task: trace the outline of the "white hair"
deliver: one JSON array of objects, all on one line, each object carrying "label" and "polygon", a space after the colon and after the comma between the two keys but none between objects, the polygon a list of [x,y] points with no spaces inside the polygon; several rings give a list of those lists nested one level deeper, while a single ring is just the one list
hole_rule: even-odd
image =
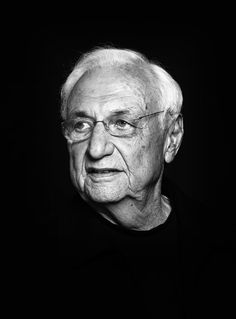
[{"label": "white hair", "polygon": [[142,78],[149,88],[148,93],[157,104],[160,110],[164,110],[162,120],[167,113],[174,115],[181,113],[181,110],[183,99],[180,87],[176,81],[159,65],[150,61],[143,55],[137,52],[128,49],[106,48],[97,48],[81,57],[66,80],[62,87],[61,94],[62,101],[61,108],[61,115],[64,120],[67,116],[67,109],[68,99],[75,85],[84,74],[97,68],[108,67],[115,67],[120,69],[131,75],[135,75],[137,77]]}]

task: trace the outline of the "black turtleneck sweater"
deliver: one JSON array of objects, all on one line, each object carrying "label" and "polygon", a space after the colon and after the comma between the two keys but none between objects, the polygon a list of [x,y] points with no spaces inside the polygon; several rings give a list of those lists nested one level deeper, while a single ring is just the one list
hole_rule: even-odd
[{"label": "black turtleneck sweater", "polygon": [[26,285],[29,292],[28,298],[32,308],[32,318],[36,312],[55,316],[60,315],[65,318],[182,318],[203,318],[229,309],[230,301],[227,296],[233,271],[231,259],[230,243],[226,238],[222,239],[208,209],[184,196],[179,190],[166,188],[166,194],[170,200],[172,210],[165,223],[149,231],[131,231],[112,224],[104,219],[78,198],[62,207],[49,218],[45,224],[37,226],[30,244],[29,261],[26,265],[27,280]]}]

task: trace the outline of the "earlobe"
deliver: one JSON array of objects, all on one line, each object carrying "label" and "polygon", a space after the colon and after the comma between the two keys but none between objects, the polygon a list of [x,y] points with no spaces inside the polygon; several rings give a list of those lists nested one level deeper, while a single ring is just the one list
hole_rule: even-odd
[{"label": "earlobe", "polygon": [[166,162],[169,163],[173,160],[178,151],[182,141],[184,131],[183,126],[183,118],[181,114],[172,122],[172,123],[169,128],[167,133],[164,151],[164,157]]}]

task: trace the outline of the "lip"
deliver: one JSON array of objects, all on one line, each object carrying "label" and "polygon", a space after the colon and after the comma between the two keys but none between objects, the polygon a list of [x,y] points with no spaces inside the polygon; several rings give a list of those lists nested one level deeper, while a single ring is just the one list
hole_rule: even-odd
[{"label": "lip", "polygon": [[117,169],[113,168],[95,168],[91,167],[86,170],[88,175],[93,179],[102,179],[112,177],[120,173],[121,171]]}]

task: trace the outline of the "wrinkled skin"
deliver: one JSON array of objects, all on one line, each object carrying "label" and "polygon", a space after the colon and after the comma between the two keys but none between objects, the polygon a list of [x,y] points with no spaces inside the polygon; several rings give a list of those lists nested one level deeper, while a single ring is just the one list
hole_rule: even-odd
[{"label": "wrinkled skin", "polygon": [[[145,224],[153,223],[154,217],[149,217],[154,214],[148,208],[155,206],[161,215],[161,180],[167,140],[156,116],[147,120],[144,129],[138,129],[132,136],[124,138],[112,136],[106,131],[102,123],[97,123],[90,138],[81,142],[68,145],[70,157],[70,168],[72,181],[84,200],[105,209],[102,214],[108,209],[111,215],[105,213],[106,217],[113,222],[118,222],[129,228],[145,229]],[[144,98],[144,89],[142,84],[135,79],[125,77],[116,70],[106,69],[100,69],[84,76],[78,81],[73,90],[69,99],[68,118],[75,117],[75,112],[84,112],[97,121],[106,119],[116,110],[130,110],[131,117],[135,118],[158,111],[157,106],[146,104]],[[90,174],[87,169],[92,168],[115,168],[119,171],[114,174]]]}]

